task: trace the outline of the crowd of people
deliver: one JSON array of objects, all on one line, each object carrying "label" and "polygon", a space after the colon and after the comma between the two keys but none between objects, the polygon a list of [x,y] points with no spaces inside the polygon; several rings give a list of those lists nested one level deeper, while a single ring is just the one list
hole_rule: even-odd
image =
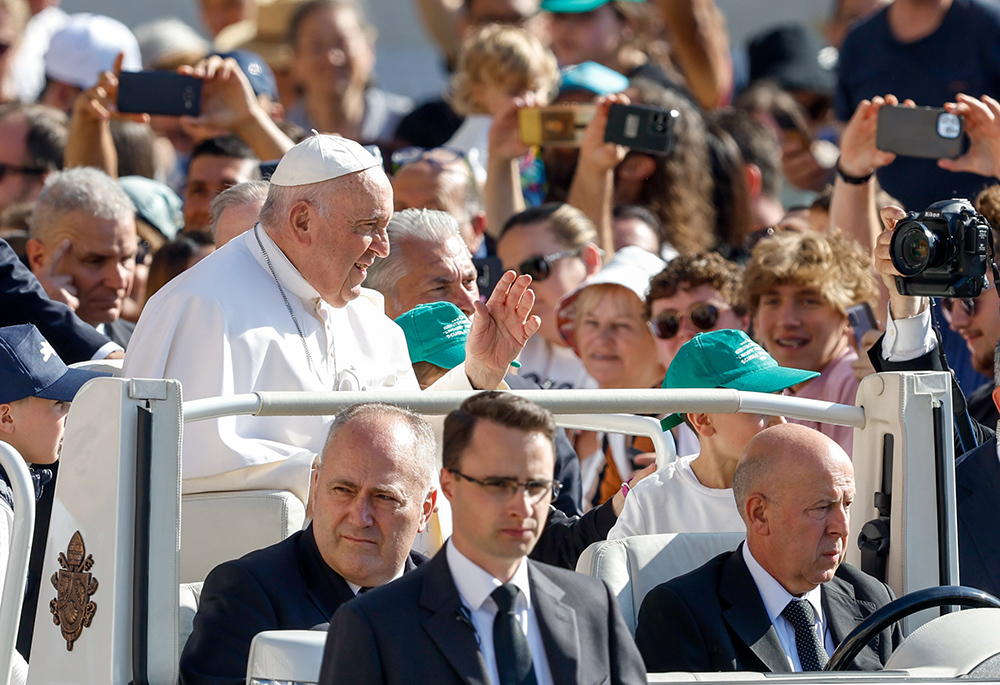
[{"label": "crowd of people", "polygon": [[[442,422],[380,404],[359,405],[335,417],[232,417],[186,425],[183,440],[183,493],[279,489],[301,498],[311,523],[286,541],[221,565],[209,575],[181,665],[182,683],[242,683],[251,639],[258,631],[330,625],[321,682],[489,682],[496,683],[643,682],[646,670],[814,670],[856,622],[893,597],[886,585],[842,563],[851,523],[853,428],[770,416],[691,413],[657,417],[676,443],[678,460],[657,471],[647,438],[557,428],[550,413],[502,389],[730,388],[853,404],[862,378],[882,369],[952,369],[972,427],[955,438],[968,457],[958,463],[959,542],[963,583],[1000,592],[1000,536],[982,523],[999,513],[1000,462],[992,430],[1000,419],[1000,301],[992,284],[977,298],[920,298],[901,293],[890,239],[897,222],[939,200],[964,197],[996,228],[1000,218],[1000,7],[987,0],[833,0],[825,45],[805,27],[780,23],[736,47],[713,0],[417,0],[416,5],[451,77],[447,91],[422,104],[376,86],[375,31],[357,0],[201,1],[203,35],[174,18],[129,29],[109,16],[63,13],[56,0],[0,0],[0,440],[15,446],[31,466],[40,502],[51,501],[54,467],[68,404],[89,376],[64,364],[118,358],[125,377],[178,379],[186,399],[275,390],[481,390]],[[684,532],[746,532],[742,547],[649,594],[633,641],[607,588],[569,571],[588,544],[611,537]],[[962,117],[967,144],[952,160],[897,156],[878,142],[881,113],[920,105]],[[122,74],[141,69],[173,72],[200,82],[199,112],[182,116],[118,110]],[[671,122],[662,149],[607,142],[623,105]],[[856,663],[861,668],[883,665],[899,635],[888,629]],[[0,479],[0,558],[6,551],[13,503]],[[877,327],[855,334],[848,311],[873,311]],[[546,122],[576,120],[570,139],[546,138]],[[542,144],[524,142],[532,115],[542,122]],[[37,602],[38,578],[29,579],[28,603]],[[164,93],[139,90],[157,108]],[[30,630],[18,649],[30,659]]]}]

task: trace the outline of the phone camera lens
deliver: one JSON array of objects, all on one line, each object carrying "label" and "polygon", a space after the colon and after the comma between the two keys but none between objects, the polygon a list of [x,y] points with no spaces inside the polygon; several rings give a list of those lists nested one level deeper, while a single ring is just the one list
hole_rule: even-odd
[{"label": "phone camera lens", "polygon": [[940,137],[946,139],[956,139],[961,135],[962,129],[961,121],[957,115],[948,112],[944,112],[939,115],[937,122],[937,132]]}]

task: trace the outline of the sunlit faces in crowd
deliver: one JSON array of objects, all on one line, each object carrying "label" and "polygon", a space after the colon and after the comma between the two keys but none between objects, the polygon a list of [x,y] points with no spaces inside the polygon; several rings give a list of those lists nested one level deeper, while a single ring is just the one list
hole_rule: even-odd
[{"label": "sunlit faces in crowd", "polygon": [[758,341],[781,365],[820,372],[841,355],[850,344],[850,328],[845,310],[856,303],[874,301],[876,294],[869,258],[859,244],[839,234],[822,234],[809,231],[783,231],[761,241],[755,248],[744,277],[744,294],[753,318],[753,327]]},{"label": "sunlit faces in crowd", "polygon": [[231,139],[212,139],[198,145],[192,154],[183,197],[183,210],[185,222],[185,231],[209,231],[212,224],[210,208],[212,200],[229,187],[259,178],[258,161],[246,145]]},{"label": "sunlit faces in crowd", "polygon": [[658,359],[653,338],[645,321],[643,304],[630,289],[614,284],[600,284],[583,288],[576,301],[575,334],[575,349],[588,373],[604,388],[643,388],[656,386],[662,379],[664,370]]},{"label": "sunlit faces in crowd", "polygon": [[372,45],[374,37],[371,27],[364,22],[355,4],[348,1],[329,1],[317,0],[302,6],[292,22],[292,71],[299,86],[309,95],[340,96],[350,89],[362,89],[368,85],[375,62],[375,55]]},{"label": "sunlit faces in crowd", "polygon": [[593,225],[580,211],[569,205],[551,203],[519,213],[509,220],[497,244],[497,254],[505,268],[532,275],[531,287],[536,296],[533,312],[541,318],[541,327],[537,333],[554,345],[565,346],[556,324],[556,308],[560,300],[598,270],[601,263],[600,252],[594,243],[596,235]]}]

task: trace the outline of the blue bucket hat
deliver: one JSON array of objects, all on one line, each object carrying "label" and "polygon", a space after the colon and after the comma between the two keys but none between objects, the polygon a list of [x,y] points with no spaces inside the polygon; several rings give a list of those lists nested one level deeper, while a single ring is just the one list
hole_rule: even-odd
[{"label": "blue bucket hat", "polygon": [[79,389],[88,381],[94,378],[107,376],[111,374],[68,368],[59,356],[34,325],[25,324],[0,328],[0,403],[8,403],[31,397],[67,402],[72,401]]}]

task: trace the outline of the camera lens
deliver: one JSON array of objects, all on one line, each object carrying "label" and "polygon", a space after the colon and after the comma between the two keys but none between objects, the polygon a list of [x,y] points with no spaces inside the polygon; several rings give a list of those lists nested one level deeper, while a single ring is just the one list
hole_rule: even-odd
[{"label": "camera lens", "polygon": [[922,272],[935,261],[939,248],[937,235],[920,223],[915,222],[908,226],[902,226],[894,233],[891,243],[891,256],[893,264],[902,275],[908,277],[916,275]]}]

